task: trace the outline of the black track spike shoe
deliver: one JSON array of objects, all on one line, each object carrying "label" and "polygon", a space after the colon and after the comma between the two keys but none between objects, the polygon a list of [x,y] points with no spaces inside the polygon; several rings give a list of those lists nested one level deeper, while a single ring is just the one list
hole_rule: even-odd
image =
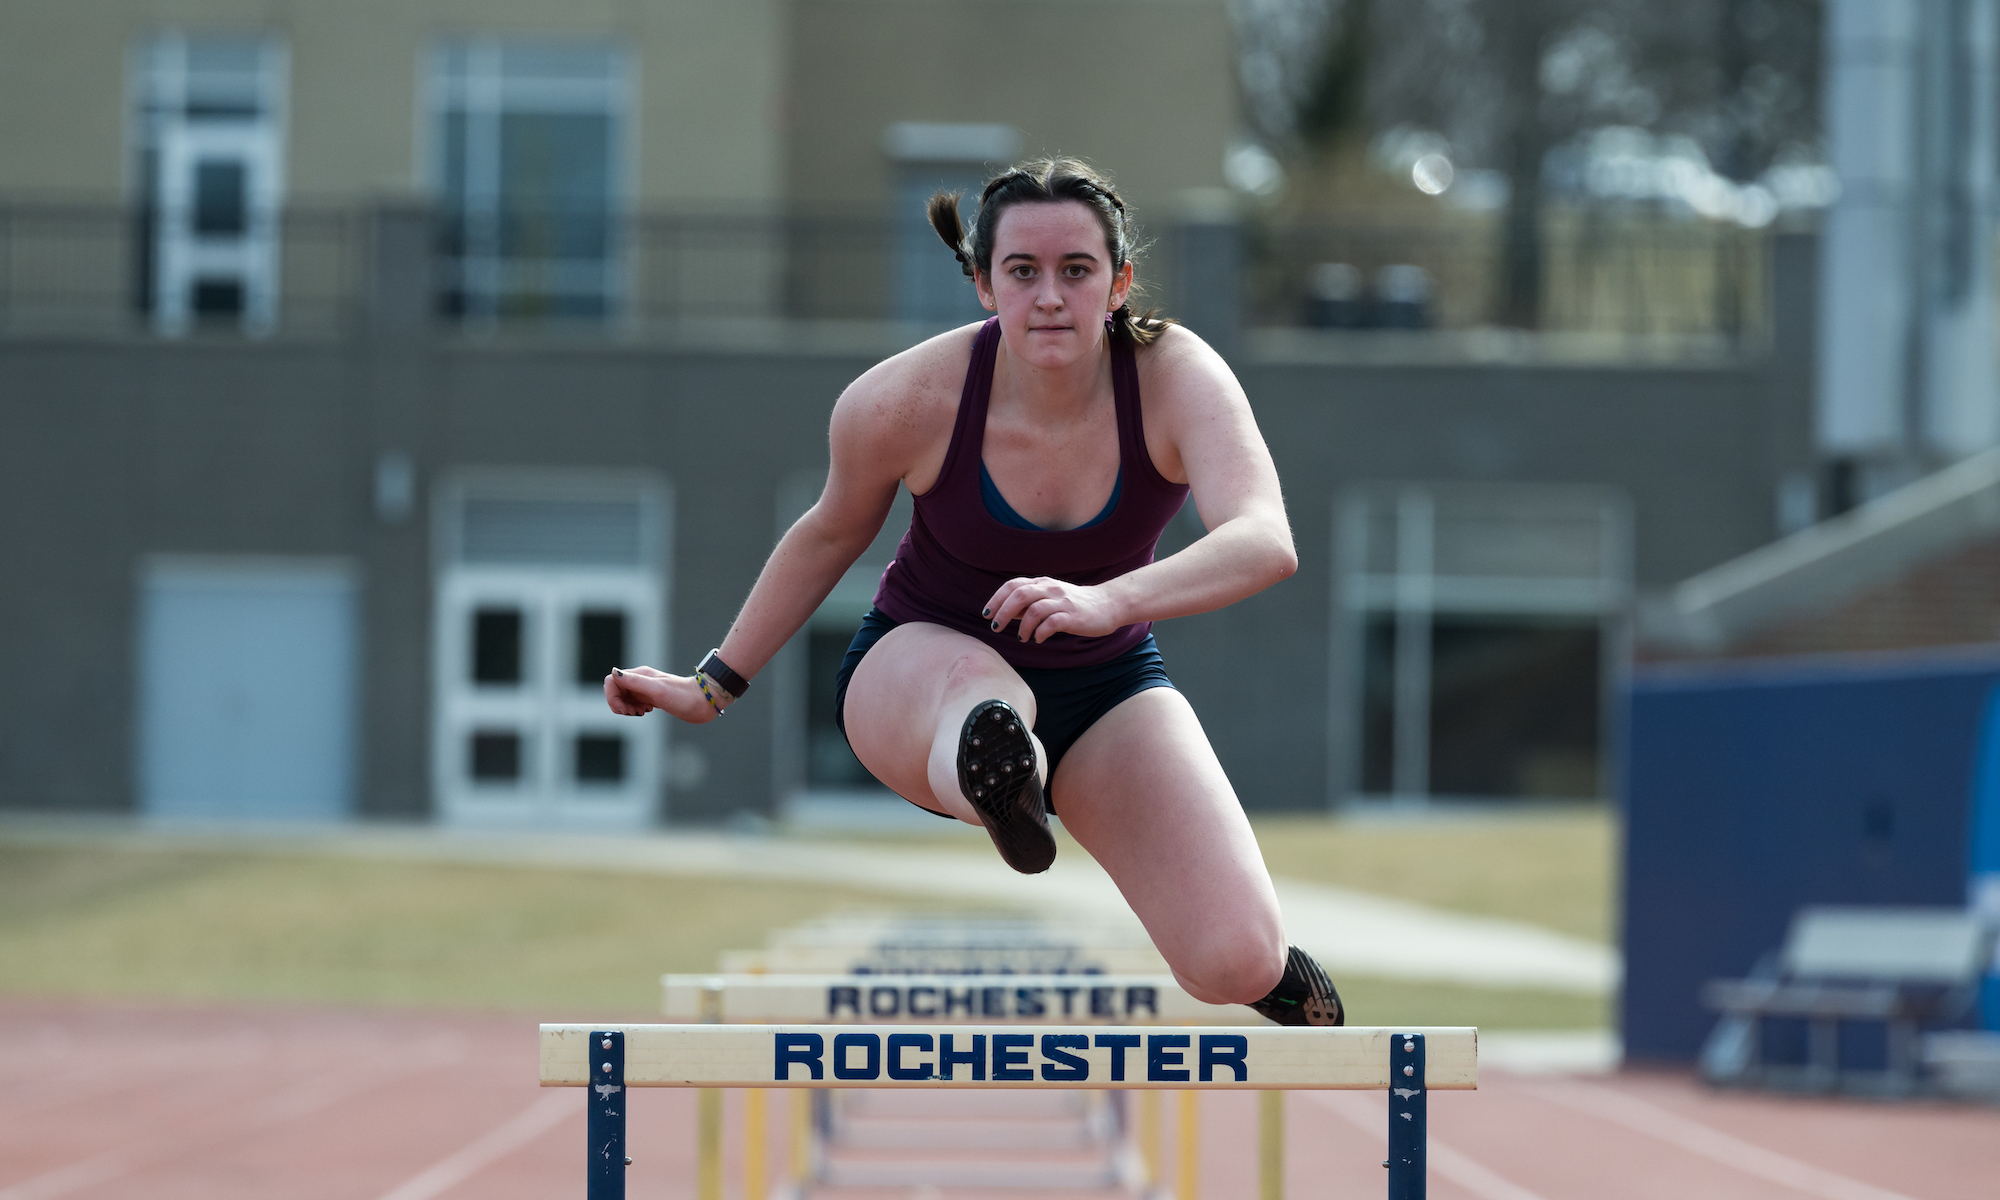
[{"label": "black track spike shoe", "polygon": [[1285,971],[1279,983],[1266,997],[1248,1006],[1281,1026],[1342,1026],[1345,1020],[1344,1006],[1330,979],[1314,958],[1295,946],[1288,948]]},{"label": "black track spike shoe", "polygon": [[1056,842],[1049,827],[1042,788],[1036,773],[1036,753],[1026,722],[1004,700],[992,699],[976,705],[962,727],[957,756],[958,779],[962,792],[980,814],[991,839],[1005,862],[1017,872],[1032,874],[1047,870],[1056,856]]}]

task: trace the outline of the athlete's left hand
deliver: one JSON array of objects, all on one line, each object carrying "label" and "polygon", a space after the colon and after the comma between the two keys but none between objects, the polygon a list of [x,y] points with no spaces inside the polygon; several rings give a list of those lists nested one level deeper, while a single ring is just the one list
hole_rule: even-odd
[{"label": "athlete's left hand", "polygon": [[983,614],[994,630],[1005,630],[1010,623],[1019,620],[1018,636],[1024,641],[1045,642],[1052,634],[1060,632],[1086,637],[1106,636],[1121,626],[1110,596],[1100,587],[1074,584],[1047,577],[1019,577],[1009,580],[992,596]]}]

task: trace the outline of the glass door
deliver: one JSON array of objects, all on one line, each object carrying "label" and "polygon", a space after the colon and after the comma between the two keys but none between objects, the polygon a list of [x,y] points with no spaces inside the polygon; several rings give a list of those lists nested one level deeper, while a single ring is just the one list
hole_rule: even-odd
[{"label": "glass door", "polygon": [[198,325],[267,334],[275,325],[278,305],[279,225],[283,189],[284,47],[273,41],[167,35],[150,42],[138,60],[140,109],[137,115],[142,224],[146,255],[142,302],[158,332],[176,336]]},{"label": "glass door", "polygon": [[278,188],[277,145],[271,129],[256,123],[168,125],[160,141],[160,204],[158,210],[155,315],[162,330],[178,333],[196,324],[228,323],[251,333],[269,332],[276,318]]},{"label": "glass door", "polygon": [[442,817],[453,823],[624,830],[650,825],[658,816],[662,717],[634,720],[608,712],[600,683],[610,667],[657,659],[661,650],[659,584],[637,571],[462,566],[449,571],[440,590],[438,618],[439,700],[433,766]]}]

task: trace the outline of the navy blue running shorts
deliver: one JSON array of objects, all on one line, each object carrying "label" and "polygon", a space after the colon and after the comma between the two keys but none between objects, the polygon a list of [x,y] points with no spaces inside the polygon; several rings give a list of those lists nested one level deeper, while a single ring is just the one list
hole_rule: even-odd
[{"label": "navy blue running shorts", "polygon": [[[1062,758],[1088,728],[1123,700],[1153,687],[1173,687],[1154,638],[1149,634],[1143,641],[1115,659],[1095,666],[1015,669],[1036,698],[1037,716],[1033,729],[1046,751],[1050,780]],[[852,674],[866,653],[899,623],[872,609],[865,615],[836,675],[834,717],[845,737],[844,702]],[[1053,797],[1048,808],[1054,812]]]}]

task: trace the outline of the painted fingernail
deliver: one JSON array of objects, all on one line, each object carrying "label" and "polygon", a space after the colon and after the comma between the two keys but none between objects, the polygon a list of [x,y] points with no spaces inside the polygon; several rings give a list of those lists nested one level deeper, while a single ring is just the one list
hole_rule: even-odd
[{"label": "painted fingernail", "polygon": [[982,616],[991,618],[991,611],[990,607],[982,610]]},{"label": "painted fingernail", "polygon": [[997,631],[1001,628],[1000,623],[996,620],[991,622],[991,630]]},{"label": "painted fingernail", "polygon": [[623,673],[621,669],[614,667],[612,674],[622,677]]}]

